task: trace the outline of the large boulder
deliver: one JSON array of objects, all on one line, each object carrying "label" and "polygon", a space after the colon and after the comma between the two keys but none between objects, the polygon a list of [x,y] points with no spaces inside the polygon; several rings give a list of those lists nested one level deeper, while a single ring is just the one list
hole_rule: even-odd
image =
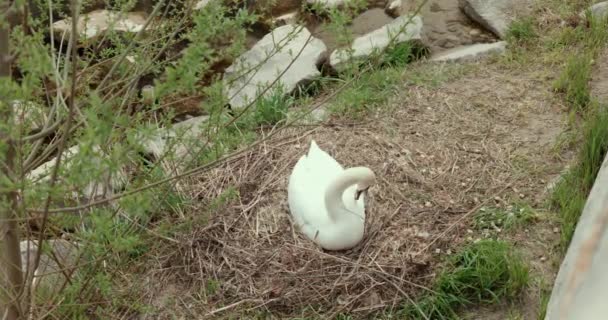
[{"label": "large boulder", "polygon": [[506,37],[510,23],[514,20],[517,13],[523,5],[517,0],[460,0],[460,6],[467,16],[502,39]]},{"label": "large boulder", "polygon": [[[140,31],[144,26],[147,19],[146,14],[142,12],[134,12],[124,13],[115,11],[103,10],[98,10],[78,16],[77,31],[81,38],[85,40],[90,40],[95,38],[110,30],[119,32],[136,33]],[[53,22],[52,29],[56,36],[68,38],[71,32],[71,17],[54,23]]]},{"label": "large boulder", "polygon": [[419,45],[422,39],[422,19],[418,16],[405,15],[399,17],[388,24],[367,34],[359,37],[354,40],[350,48],[343,48],[337,49],[330,55],[330,66],[339,72],[347,62],[352,59],[359,59],[366,58],[376,51],[383,50],[392,44],[396,44],[410,42],[414,45]]},{"label": "large boulder", "polygon": [[[267,88],[265,96],[272,96],[280,86],[283,94],[289,94],[299,86],[309,83],[320,76],[319,66],[325,60],[327,49],[325,44],[320,40],[312,36],[306,27],[289,24],[277,28],[265,36],[248,51],[242,55],[225,71],[224,78],[227,88],[227,93],[231,107],[237,110],[245,107],[254,100],[258,93]],[[280,79],[274,82],[281,75]]]}]

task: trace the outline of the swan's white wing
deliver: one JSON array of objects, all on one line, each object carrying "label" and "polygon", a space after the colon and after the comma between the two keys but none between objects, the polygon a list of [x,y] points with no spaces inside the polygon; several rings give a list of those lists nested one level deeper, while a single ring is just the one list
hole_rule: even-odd
[{"label": "swan's white wing", "polygon": [[300,224],[304,223],[308,224],[317,225],[329,224],[330,222],[324,202],[325,191],[330,183],[343,169],[341,165],[334,159],[318,147],[313,140],[308,154],[301,157],[296,164],[290,177],[288,189],[288,197],[291,213],[296,223]]},{"label": "swan's white wing", "polygon": [[308,154],[308,159],[310,167],[320,170],[319,174],[326,173],[331,175],[336,176],[344,170],[342,166],[331,156],[326,152],[319,148],[315,141],[312,139],[310,148]]}]

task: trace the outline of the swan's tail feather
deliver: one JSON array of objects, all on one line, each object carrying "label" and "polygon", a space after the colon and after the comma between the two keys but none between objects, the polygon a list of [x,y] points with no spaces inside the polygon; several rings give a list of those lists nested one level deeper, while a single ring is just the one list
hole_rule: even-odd
[{"label": "swan's tail feather", "polygon": [[309,157],[312,153],[320,151],[320,149],[316,143],[314,139],[312,140],[311,141],[310,148],[308,154]]}]

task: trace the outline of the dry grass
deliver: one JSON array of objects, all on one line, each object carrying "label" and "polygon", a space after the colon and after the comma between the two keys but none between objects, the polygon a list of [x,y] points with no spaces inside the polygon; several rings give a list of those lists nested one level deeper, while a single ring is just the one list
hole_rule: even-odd
[{"label": "dry grass", "polygon": [[[558,134],[562,131],[561,112],[563,108],[551,95],[548,78],[533,72],[509,71],[483,63],[456,81],[436,87],[408,85],[391,102],[391,111],[379,110],[366,123],[344,124],[349,120],[336,118],[319,127],[297,127],[284,132],[242,157],[210,172],[193,178],[182,185],[194,204],[172,223],[178,225],[186,221],[204,221],[162,246],[163,252],[149,272],[150,277],[157,280],[149,289],[145,300],[158,308],[162,315],[222,317],[234,314],[271,312],[274,316],[332,316],[346,311],[360,318],[378,311],[394,311],[427,289],[437,271],[443,257],[464,242],[482,236],[467,232],[470,217],[482,205],[498,207],[507,206],[516,199],[535,204],[544,199],[543,190],[550,177],[560,171],[563,160],[548,155]],[[291,168],[308,147],[311,137],[345,166],[366,165],[374,170],[380,183],[371,190],[367,206],[367,227],[365,240],[353,250],[338,253],[322,251],[293,229],[288,215],[286,187]],[[235,187],[240,197],[218,203],[214,215],[207,216],[210,200]],[[441,72],[441,66],[416,66],[431,72]],[[177,293],[178,298],[164,299]]]}]

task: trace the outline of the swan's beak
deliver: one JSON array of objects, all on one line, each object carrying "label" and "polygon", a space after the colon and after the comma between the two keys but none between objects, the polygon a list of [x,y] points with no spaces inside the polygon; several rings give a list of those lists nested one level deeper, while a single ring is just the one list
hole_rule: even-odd
[{"label": "swan's beak", "polygon": [[369,187],[361,190],[356,190],[355,195],[355,200],[359,200],[359,199],[361,195],[362,194],[368,191]]}]

